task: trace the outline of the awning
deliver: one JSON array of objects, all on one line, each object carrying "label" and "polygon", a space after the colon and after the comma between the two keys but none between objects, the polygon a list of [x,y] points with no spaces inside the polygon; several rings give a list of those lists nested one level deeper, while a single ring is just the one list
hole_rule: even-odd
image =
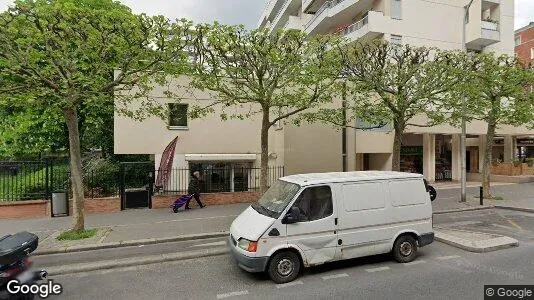
[{"label": "awning", "polygon": [[185,161],[255,161],[257,158],[257,154],[185,154]]}]

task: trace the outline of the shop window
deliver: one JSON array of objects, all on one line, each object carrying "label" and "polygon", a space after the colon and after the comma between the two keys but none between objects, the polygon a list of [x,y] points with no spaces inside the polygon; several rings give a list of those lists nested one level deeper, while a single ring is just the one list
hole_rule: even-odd
[{"label": "shop window", "polygon": [[191,162],[189,165],[189,169],[190,173],[197,171],[201,172],[200,185],[201,193],[233,192],[249,191],[250,187],[250,176],[254,169],[252,169],[250,163],[219,162],[201,163],[195,163]]}]

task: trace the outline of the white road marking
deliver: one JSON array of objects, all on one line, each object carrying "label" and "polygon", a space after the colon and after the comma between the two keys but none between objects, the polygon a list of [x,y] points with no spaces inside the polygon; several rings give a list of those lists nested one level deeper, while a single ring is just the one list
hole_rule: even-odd
[{"label": "white road marking", "polygon": [[438,260],[447,260],[459,258],[461,257],[457,255],[452,255],[454,256],[445,256],[437,257]]},{"label": "white road marking", "polygon": [[426,261],[424,260],[415,260],[417,261],[408,262],[410,263],[405,263],[402,265],[407,266],[408,266],[420,264],[426,263]]},{"label": "white road marking", "polygon": [[388,267],[377,267],[379,268],[364,269],[368,272],[371,273],[383,271],[391,269]]},{"label": "white road marking", "polygon": [[276,286],[278,289],[288,287],[299,285],[302,285],[303,283],[303,282],[299,280],[300,281],[295,281],[283,284],[277,284]]},{"label": "white road marking", "polygon": [[343,274],[337,274],[333,275],[325,276],[322,277],[323,280],[327,280],[341,278],[345,277],[349,277],[350,276],[346,273],[341,273]]},{"label": "white road marking", "polygon": [[249,292],[246,290],[244,291],[240,291],[228,293],[222,294],[217,294],[217,299],[222,299],[237,296],[248,295]]},{"label": "white road marking", "polygon": [[209,243],[194,245],[189,247],[199,247],[216,246],[225,245],[226,243],[226,241],[221,241],[217,242]]}]

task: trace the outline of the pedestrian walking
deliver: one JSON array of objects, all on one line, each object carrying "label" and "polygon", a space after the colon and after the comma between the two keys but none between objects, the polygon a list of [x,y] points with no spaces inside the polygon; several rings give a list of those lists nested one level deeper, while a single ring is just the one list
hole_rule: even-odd
[{"label": "pedestrian walking", "polygon": [[[200,184],[199,180],[200,176],[200,172],[199,171],[195,171],[192,175],[189,183],[188,190],[188,194],[193,196],[200,207],[201,208],[205,207],[200,200]],[[186,209],[190,209],[189,204],[190,200],[192,199],[189,199],[186,204],[185,210]]]}]

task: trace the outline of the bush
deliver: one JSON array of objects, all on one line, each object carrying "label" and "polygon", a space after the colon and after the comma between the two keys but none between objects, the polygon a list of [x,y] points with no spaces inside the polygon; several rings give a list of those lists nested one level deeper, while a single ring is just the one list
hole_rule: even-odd
[{"label": "bush", "polygon": [[534,158],[529,158],[527,159],[526,160],[527,165],[528,163],[528,167],[533,167],[534,165]]},{"label": "bush", "polygon": [[86,183],[86,193],[88,193],[92,196],[102,197],[115,195],[118,190],[119,185],[120,165],[119,163],[106,159],[97,159],[90,163],[84,175]]}]

